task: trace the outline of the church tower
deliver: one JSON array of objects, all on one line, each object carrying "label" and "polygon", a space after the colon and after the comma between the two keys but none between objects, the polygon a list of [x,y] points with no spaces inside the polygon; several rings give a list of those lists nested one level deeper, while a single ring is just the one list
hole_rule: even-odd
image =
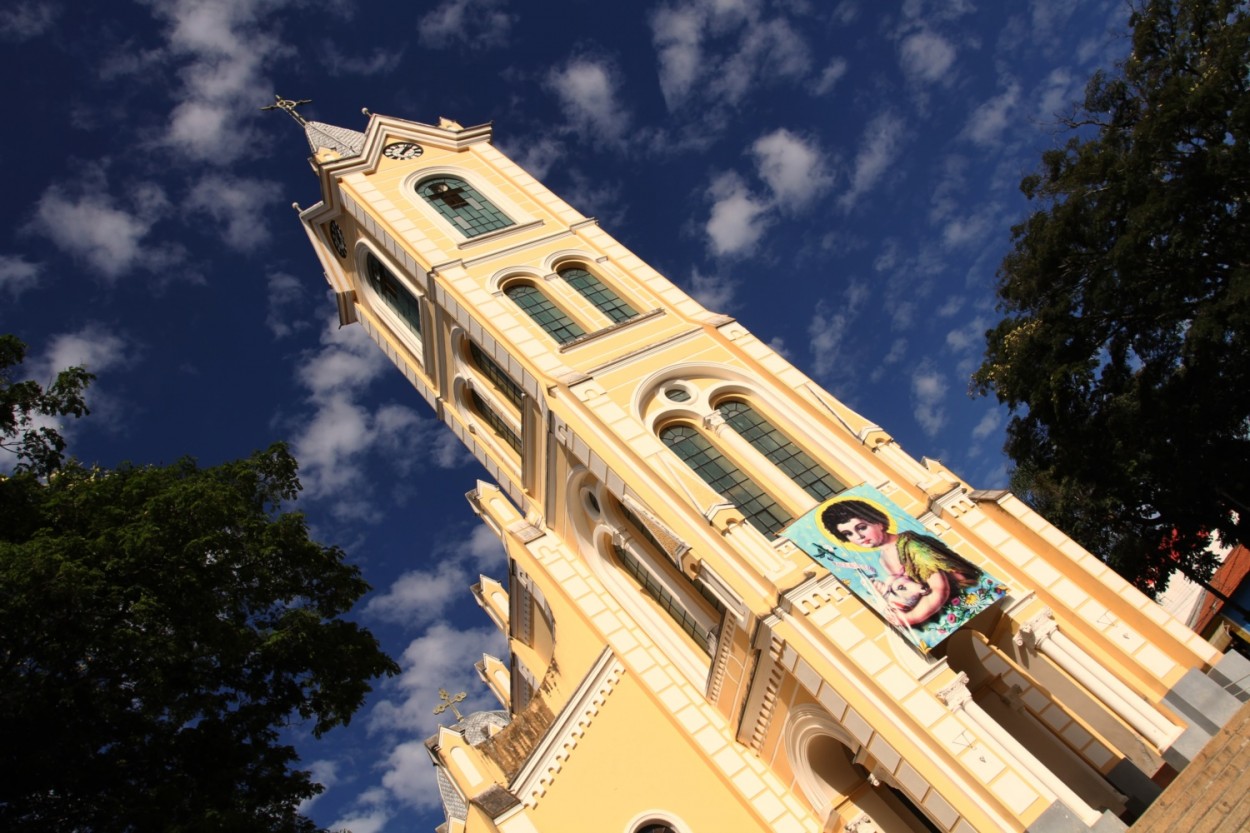
[{"label": "church tower", "polygon": [[490,126],[430,125],[371,114],[363,133],[305,120],[279,101],[304,126],[321,200],[299,214],[337,300],[341,323],[361,326],[491,475],[468,494],[472,508],[505,544],[509,575],[485,577],[472,590],[483,610],[508,636],[508,657],[482,657],[477,667],[502,710],[465,716],[426,742],[448,816],[443,831],[660,833],[874,831],[1112,831],[1125,829],[1238,710],[1249,666],[1236,655],[1223,656],[1008,492],[977,490],[936,461],[909,457],[883,428],[845,406],[733,319],[704,308],[493,147]]}]

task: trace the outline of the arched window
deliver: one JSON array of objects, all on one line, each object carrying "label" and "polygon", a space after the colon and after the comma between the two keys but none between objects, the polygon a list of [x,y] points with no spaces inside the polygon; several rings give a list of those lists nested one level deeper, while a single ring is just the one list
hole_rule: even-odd
[{"label": "arched window", "polygon": [[710,486],[733,503],[756,528],[767,535],[774,535],[792,521],[788,513],[707,441],[700,433],[690,426],[678,424],[666,427],[660,433],[661,440]]},{"label": "arched window", "polygon": [[367,252],[365,260],[366,266],[365,273],[369,284],[374,291],[404,322],[416,335],[421,336],[421,318],[419,302],[381,262],[372,252]]},{"label": "arched window", "polygon": [[728,424],[755,448],[816,500],[824,500],[844,490],[845,486],[830,474],[809,455],[773,426],[746,402],[738,400],[726,400],[716,408]]},{"label": "arched window", "polygon": [[517,453],[521,453],[521,439],[508,422],[475,390],[470,387],[468,391],[470,402],[473,408],[484,422]]},{"label": "arched window", "polygon": [[438,176],[421,182],[416,189],[418,194],[423,197],[468,238],[513,225],[513,221],[462,179],[450,176]]},{"label": "arched window", "polygon": [[614,556],[622,568],[637,581],[642,590],[686,633],[694,640],[705,653],[711,654],[714,643],[714,636],[663,583],[659,581],[634,553],[614,543],[612,547]]},{"label": "arched window", "polygon": [[505,294],[531,318],[560,344],[565,344],[583,335],[585,331],[566,314],[561,310],[535,286],[528,284],[514,284],[505,290]]},{"label": "arched window", "polygon": [[572,287],[615,323],[619,323],[635,317],[638,313],[612,290],[596,277],[580,267],[570,267],[559,270],[558,274]]},{"label": "arched window", "polygon": [[506,371],[476,344],[468,341],[468,348],[473,362],[482,373],[509,402],[519,409],[522,402],[523,392],[520,386],[508,375]]}]

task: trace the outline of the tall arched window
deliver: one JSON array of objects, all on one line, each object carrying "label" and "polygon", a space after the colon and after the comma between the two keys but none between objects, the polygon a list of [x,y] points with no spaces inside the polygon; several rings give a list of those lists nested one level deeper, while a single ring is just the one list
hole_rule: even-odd
[{"label": "tall arched window", "polygon": [[473,237],[513,225],[513,221],[465,181],[453,176],[438,176],[421,182],[416,189],[418,194],[423,197],[467,237]]},{"label": "tall arched window", "polygon": [[367,280],[374,291],[419,337],[421,333],[421,318],[419,302],[381,262],[372,252],[368,252],[365,259],[366,267],[365,271]]},{"label": "tall arched window", "polygon": [[809,455],[773,426],[746,402],[738,400],[726,400],[716,408],[731,427],[816,500],[824,500],[847,488],[830,474]]},{"label": "tall arched window", "polygon": [[585,331],[535,286],[528,284],[514,284],[505,290],[505,294],[515,303],[533,320],[558,342],[563,345],[583,335]]},{"label": "tall arched window", "polygon": [[521,388],[506,372],[498,363],[476,344],[470,341],[468,345],[469,352],[473,362],[482,373],[509,402],[519,409],[521,405],[523,392]]},{"label": "tall arched window", "polygon": [[478,415],[493,431],[500,438],[515,451],[520,455],[522,446],[521,439],[508,422],[475,390],[470,387],[468,392],[471,405]]},{"label": "tall arched window", "polygon": [[727,459],[697,431],[688,425],[677,424],[666,427],[660,433],[661,440],[710,486],[733,503],[756,528],[767,535],[774,535],[793,520],[783,508],[752,481],[735,465]]},{"label": "tall arched window", "polygon": [[599,279],[581,267],[569,267],[559,270],[558,274],[572,287],[615,323],[625,321],[636,316],[637,312]]},{"label": "tall arched window", "polygon": [[686,633],[694,640],[705,653],[711,654],[714,643],[714,636],[686,607],[669,589],[654,576],[628,548],[622,547],[614,543],[612,547],[614,556],[622,568],[637,581],[642,590]]}]

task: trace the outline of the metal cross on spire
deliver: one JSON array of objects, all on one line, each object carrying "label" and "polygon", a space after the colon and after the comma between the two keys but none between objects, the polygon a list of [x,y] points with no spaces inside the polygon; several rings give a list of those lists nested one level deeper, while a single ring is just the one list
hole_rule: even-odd
[{"label": "metal cross on spire", "polygon": [[444,701],[433,709],[433,713],[437,716],[449,708],[454,712],[458,722],[464,718],[454,704],[464,701],[467,695],[464,691],[452,696],[443,688],[439,688],[440,699]]},{"label": "metal cross on spire", "polygon": [[261,108],[261,110],[282,110],[292,117],[296,122],[302,126],[307,126],[307,121],[295,110],[298,106],[311,103],[311,100],[306,99],[302,100],[295,100],[283,99],[279,94],[274,93],[275,103]]}]

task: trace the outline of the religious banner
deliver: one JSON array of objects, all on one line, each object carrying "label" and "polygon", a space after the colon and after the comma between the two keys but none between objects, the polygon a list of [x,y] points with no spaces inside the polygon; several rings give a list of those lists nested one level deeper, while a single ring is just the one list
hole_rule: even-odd
[{"label": "religious banner", "polygon": [[1005,584],[965,559],[876,489],[862,484],[820,504],[780,532],[816,561],[826,567],[858,597],[879,612],[909,642],[926,653],[978,613],[1006,595]]}]

